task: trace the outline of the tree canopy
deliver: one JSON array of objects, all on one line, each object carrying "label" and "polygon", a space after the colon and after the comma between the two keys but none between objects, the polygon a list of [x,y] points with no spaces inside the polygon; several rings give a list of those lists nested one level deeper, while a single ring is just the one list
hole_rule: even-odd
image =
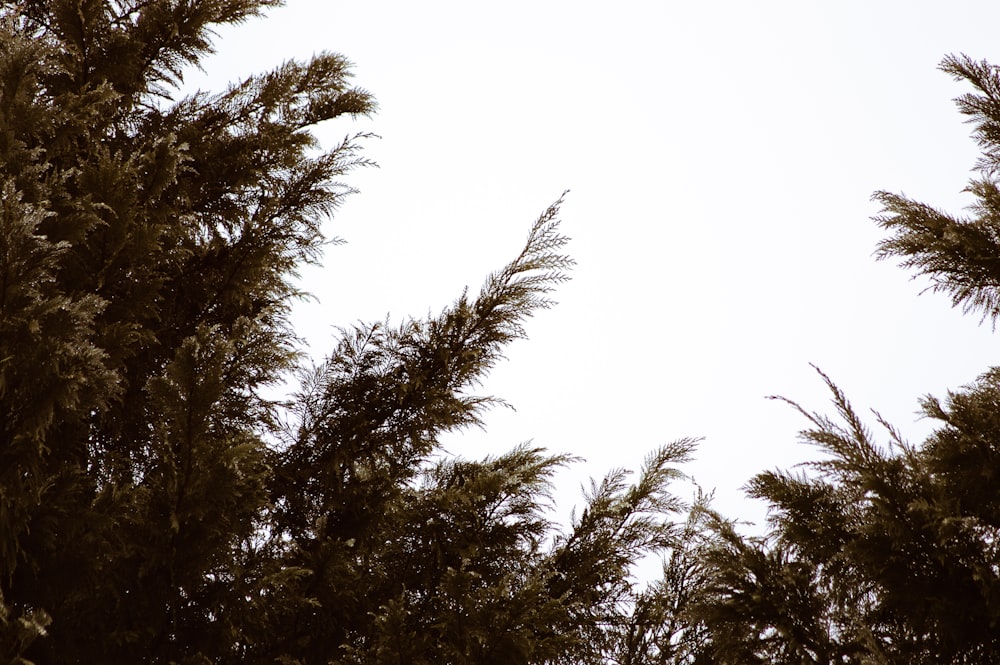
[{"label": "tree canopy", "polygon": [[[749,495],[767,501],[771,509],[768,533],[761,537],[744,537],[726,520],[713,516],[712,541],[702,556],[708,579],[690,617],[703,624],[710,637],[706,648],[716,663],[993,663],[1000,659],[1000,522],[998,486],[1000,453],[1000,371],[993,367],[973,383],[940,399],[927,395],[921,402],[922,414],[938,426],[921,445],[912,445],[876,412],[873,418],[883,436],[876,437],[843,393],[822,371],[837,412],[836,419],[809,412],[787,399],[810,422],[801,439],[819,450],[819,457],[797,472],[778,470],[757,474],[748,485]],[[968,117],[982,154],[966,192],[975,197],[968,217],[956,217],[898,194],[877,191],[875,198],[885,209],[875,220],[890,234],[879,245],[878,258],[895,259],[930,280],[930,290],[948,293],[955,305],[995,322],[1000,311],[1000,190],[996,181],[1000,156],[1000,68],[962,56],[945,57],[940,69],[976,89],[957,98],[959,110]]]},{"label": "tree canopy", "polygon": [[[801,436],[819,455],[802,469],[760,472],[747,490],[772,506],[767,532],[753,536],[711,508],[710,493],[682,500],[673,487],[697,442],[682,438],[652,451],[635,477],[618,468],[590,486],[583,509],[564,527],[551,517],[553,476],[576,458],[527,444],[486,459],[442,454],[442,435],[482,424],[484,411],[503,400],[478,393],[481,382],[573,268],[559,224],[561,197],[539,215],[519,255],[435,316],[355,325],[341,330],[322,362],[310,362],[289,318],[299,268],[322,258],[324,222],[352,190],[345,182],[354,168],[367,166],[360,134],[324,148],[312,133],[319,123],[375,111],[373,95],[353,84],[350,62],[334,52],[284,63],[215,92],[179,93],[184,72],[212,52],[212,28],[257,16],[279,0],[0,0],[0,661],[15,663],[539,663],[649,665],[720,663],[994,663],[1000,660],[1000,494],[1000,371],[994,369],[942,400],[927,395],[921,407],[939,426],[921,445],[913,445],[876,413],[879,439],[825,373],[837,416],[830,418],[784,399],[810,423]],[[885,238],[878,256],[898,259],[963,308],[995,323],[1000,310],[1000,69],[955,55],[941,67],[975,89],[957,100],[983,153],[967,191],[976,199],[969,217],[957,217],[897,194],[878,192]],[[635,565],[650,554],[662,557],[662,576],[643,585],[634,578]]]},{"label": "tree canopy", "polygon": [[[494,399],[474,390],[511,341],[524,336],[525,318],[551,304],[548,295],[571,267],[558,226],[559,199],[533,224],[523,251],[473,295],[465,293],[437,316],[345,328],[323,363],[307,363],[288,317],[298,267],[321,257],[323,222],[351,190],[342,179],[364,164],[358,135],[322,149],[311,131],[318,123],[375,110],[373,96],[352,83],[349,62],[329,52],[233,83],[225,91],[177,97],[183,73],[210,52],[213,26],[243,21],[278,3],[273,0],[36,0],[0,3],[0,657],[4,662],[311,663],[435,663],[600,662],[617,648],[635,596],[629,570],[644,555],[670,547],[681,530],[669,518],[684,507],[667,489],[694,445],[685,439],[655,451],[633,483],[619,470],[595,485],[580,516],[565,530],[547,516],[551,475],[572,458],[527,445],[483,461],[442,457],[437,443],[442,433],[475,425]],[[269,398],[266,390],[289,378],[300,386],[285,398]]]}]

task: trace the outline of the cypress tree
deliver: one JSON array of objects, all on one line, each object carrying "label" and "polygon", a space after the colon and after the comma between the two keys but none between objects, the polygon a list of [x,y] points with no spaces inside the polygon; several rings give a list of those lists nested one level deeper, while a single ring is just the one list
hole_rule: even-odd
[{"label": "cypress tree", "polygon": [[[363,164],[357,135],[322,151],[310,130],[319,122],[374,111],[373,97],[351,83],[350,64],[329,52],[236,82],[224,91],[175,98],[183,72],[211,51],[212,26],[239,23],[279,3],[275,0],[25,0],[0,4],[0,658],[6,662],[305,663],[460,663],[601,662],[615,652],[637,606],[630,569],[645,554],[676,546],[681,530],[669,518],[684,507],[667,489],[694,442],[682,440],[654,452],[633,484],[618,470],[593,487],[584,512],[564,531],[548,519],[551,474],[572,459],[527,446],[482,461],[441,457],[439,435],[479,423],[493,400],[473,391],[510,342],[524,336],[524,319],[551,304],[548,295],[571,267],[558,226],[559,199],[533,226],[523,251],[474,296],[464,293],[437,317],[345,329],[323,363],[307,365],[288,317],[297,268],[321,257],[322,223],[350,191],[340,179]],[[269,399],[264,390],[292,377],[300,387],[285,400]]]},{"label": "cypress tree", "polygon": [[[912,445],[876,413],[881,438],[870,430],[839,388],[823,374],[838,414],[836,419],[809,412],[790,401],[810,422],[802,440],[818,448],[822,456],[798,472],[776,470],[757,475],[748,486],[750,495],[771,504],[768,535],[755,539],[739,534],[733,524],[716,516],[701,561],[708,573],[700,594],[687,617],[706,632],[706,653],[719,663],[936,663],[995,663],[1000,661],[1000,495],[997,480],[1000,476],[1000,372],[993,367],[974,382],[940,400],[929,395],[922,400],[922,414],[938,423],[936,429],[921,445]],[[1000,68],[962,56],[949,56],[940,68],[976,89],[957,98],[959,110],[968,117],[982,154],[966,192],[975,197],[968,216],[958,217],[898,194],[879,192],[874,196],[885,208],[876,221],[890,234],[879,245],[878,258],[893,258],[930,280],[930,290],[950,294],[953,304],[994,323],[1000,315],[1000,192],[996,178],[1000,164]]]}]

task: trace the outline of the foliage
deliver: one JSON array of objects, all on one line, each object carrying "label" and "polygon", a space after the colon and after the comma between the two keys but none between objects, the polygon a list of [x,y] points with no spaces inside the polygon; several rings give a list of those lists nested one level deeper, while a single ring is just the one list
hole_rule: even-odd
[{"label": "foliage", "polygon": [[[633,585],[631,567],[648,553],[680,550],[685,531],[670,519],[685,507],[667,491],[694,442],[682,440],[654,452],[633,484],[618,470],[594,486],[581,517],[564,530],[547,518],[552,475],[572,459],[526,445],[482,462],[441,457],[440,435],[480,423],[483,410],[499,401],[472,392],[534,312],[551,305],[548,295],[572,265],[557,227],[560,200],[539,217],[521,255],[436,317],[344,329],[330,355],[316,367],[305,366],[288,315],[297,267],[320,258],[323,222],[351,190],[340,179],[366,161],[359,153],[360,135],[321,151],[310,130],[318,123],[375,109],[371,95],[351,84],[349,62],[329,52],[239,81],[221,93],[174,98],[184,72],[211,51],[212,26],[243,21],[278,3],[273,0],[32,0],[0,3],[0,658],[6,662],[301,663],[600,663],[619,651],[623,632],[652,601]],[[263,391],[297,375],[300,388],[286,400],[273,401]]]},{"label": "foliage", "polygon": [[1000,374],[992,371],[961,392],[950,395],[946,405],[927,397],[923,412],[943,424],[919,449],[909,445],[883,420],[889,445],[880,447],[837,387],[824,376],[840,415],[839,421],[802,411],[814,426],[802,434],[805,441],[822,449],[824,457],[807,465],[814,473],[765,472],[756,476],[749,485],[749,495],[769,501],[772,511],[768,538],[742,537],[728,523],[716,522],[719,542],[708,550],[704,562],[714,571],[693,615],[708,625],[715,659],[725,663],[992,663],[1000,649],[995,627],[1000,620],[996,504],[996,486],[989,481],[995,468],[996,401],[1000,394]]},{"label": "foliage", "polygon": [[[559,228],[560,198],[535,221],[520,255],[436,316],[344,328],[321,363],[308,364],[288,318],[298,268],[321,257],[324,222],[352,190],[340,182],[353,168],[367,165],[355,135],[323,151],[311,132],[318,123],[375,111],[372,95],[352,84],[348,60],[329,52],[233,83],[226,91],[175,98],[184,72],[211,52],[212,27],[253,18],[278,0],[0,0],[0,658],[3,662],[607,664],[622,665],[988,663],[1000,661],[1000,494],[1000,369],[944,399],[924,398],[923,413],[940,425],[922,445],[912,446],[876,413],[886,441],[880,444],[829,377],[836,419],[797,408],[811,424],[801,437],[819,450],[818,459],[795,472],[772,470],[753,477],[748,493],[771,504],[768,533],[751,537],[715,511],[699,489],[690,505],[670,493],[697,442],[685,438],[653,451],[635,478],[618,468],[590,486],[583,510],[564,527],[551,518],[554,474],[575,459],[527,444],[481,461],[446,455],[438,444],[444,434],[483,424],[483,411],[503,401],[476,393],[480,383],[572,269]],[[996,323],[1000,309],[1000,69],[962,57],[948,57],[941,68],[977,89],[957,100],[984,155],[967,190],[976,200],[969,218],[954,217],[899,195],[882,192],[880,259],[896,257],[962,306]],[[643,587],[632,577],[638,562],[661,555],[662,576]],[[299,386],[283,400],[265,396],[290,379]]]},{"label": "foliage", "polygon": [[[812,424],[801,438],[821,451],[819,458],[798,472],[772,471],[756,475],[747,488],[751,496],[769,501],[771,511],[767,536],[755,538],[739,534],[732,524],[714,515],[711,540],[701,559],[709,574],[688,618],[706,630],[705,650],[719,663],[994,663],[1000,660],[1000,522],[998,486],[1000,451],[1000,371],[995,368],[943,401],[927,396],[922,403],[922,413],[940,424],[921,446],[912,446],[876,413],[876,420],[885,432],[886,444],[879,444],[838,387],[823,374],[839,416],[834,419],[807,412],[789,400]],[[931,290],[949,292],[954,303],[996,322],[1000,309],[1000,191],[995,180],[1000,164],[1000,69],[983,62],[955,56],[946,58],[941,69],[977,88],[957,100],[960,111],[969,116],[983,155],[967,191],[976,197],[971,218],[957,218],[899,195],[879,191],[875,196],[886,208],[876,221],[891,234],[880,245],[879,258],[899,257],[904,265],[931,279]]]},{"label": "foliage", "polygon": [[902,265],[930,278],[932,290],[950,294],[955,305],[962,305],[966,312],[980,311],[983,318],[995,322],[1000,314],[1000,231],[1000,192],[996,179],[1000,169],[1000,76],[996,67],[984,61],[977,62],[966,56],[949,56],[942,61],[940,68],[955,78],[972,84],[977,92],[961,95],[956,101],[959,110],[974,127],[972,135],[983,154],[974,167],[979,175],[971,180],[964,191],[976,197],[970,208],[972,217],[956,217],[898,194],[877,191],[874,198],[884,206],[883,214],[876,219],[891,235],[879,244],[878,258],[901,257]]}]

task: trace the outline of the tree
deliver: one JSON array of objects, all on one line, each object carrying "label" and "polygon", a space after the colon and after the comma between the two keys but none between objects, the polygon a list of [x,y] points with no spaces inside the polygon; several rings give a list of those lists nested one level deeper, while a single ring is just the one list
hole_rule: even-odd
[{"label": "tree", "polygon": [[[297,267],[320,258],[323,221],[351,190],[339,180],[364,161],[358,135],[322,152],[310,131],[319,122],[375,110],[370,93],[352,85],[349,62],[329,52],[236,82],[226,92],[173,99],[184,71],[210,51],[212,26],[240,22],[278,4],[277,0],[24,0],[0,3],[0,657],[6,662],[308,663],[349,662],[465,663],[600,662],[613,653],[638,601],[629,570],[640,557],[675,546],[682,531],[669,517],[685,507],[667,489],[695,444],[685,439],[655,451],[633,485],[617,470],[592,488],[586,508],[565,533],[547,518],[549,478],[572,458],[525,446],[486,461],[442,458],[436,442],[442,433],[475,425],[495,400],[472,392],[533,312],[551,305],[546,296],[570,268],[557,227],[559,200],[533,226],[524,250],[473,297],[465,294],[435,318],[346,329],[323,364],[307,366],[288,317]],[[268,399],[262,390],[297,375],[301,388],[285,400]]]},{"label": "tree", "polygon": [[[765,538],[746,538],[728,522],[715,517],[714,540],[702,560],[711,572],[689,620],[706,628],[712,656],[720,663],[994,663],[1000,661],[1000,496],[996,479],[1000,477],[1000,371],[994,368],[944,401],[928,396],[921,402],[924,415],[940,425],[919,447],[908,444],[895,429],[876,414],[888,442],[880,445],[836,385],[823,374],[839,415],[835,420],[798,408],[812,425],[801,436],[823,453],[802,472],[771,471],[757,475],[748,486],[750,495],[771,503],[770,530]],[[1000,68],[953,55],[945,59],[940,68],[977,89],[958,98],[959,110],[970,118],[982,155],[967,191],[975,197],[971,218],[955,217],[902,196],[880,191],[874,196],[885,208],[876,221],[891,234],[879,247],[879,258],[899,257],[904,265],[931,279],[931,290],[949,293],[954,303],[995,323],[1000,313],[1000,193],[996,178],[1000,164]]]}]

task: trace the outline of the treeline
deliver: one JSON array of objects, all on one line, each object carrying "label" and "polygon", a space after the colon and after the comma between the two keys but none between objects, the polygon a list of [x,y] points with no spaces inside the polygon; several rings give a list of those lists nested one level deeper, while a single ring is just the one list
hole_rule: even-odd
[{"label": "treeline", "polygon": [[[654,450],[636,475],[614,472],[592,486],[584,507],[566,528],[550,521],[551,478],[573,458],[526,446],[480,461],[440,456],[440,436],[476,424],[495,399],[476,394],[477,385],[572,268],[558,224],[560,198],[534,222],[521,254],[437,316],[348,328],[321,364],[305,363],[289,317],[297,268],[320,259],[322,222],[350,192],[342,178],[365,161],[355,137],[321,151],[310,129],[318,123],[375,109],[370,93],[352,84],[348,61],[329,52],[236,82],[228,90],[174,99],[182,74],[211,51],[211,27],[244,21],[278,0],[23,0],[0,3],[0,660],[12,663],[356,663],[883,664],[1000,662],[1000,371],[922,408],[939,426],[922,445],[911,446],[885,421],[871,431],[828,378],[836,417],[807,413],[804,439],[818,447],[816,462],[797,472],[764,472],[750,481],[750,494],[770,502],[772,519],[764,537],[746,536],[704,496],[679,496],[673,485],[696,446],[683,439]],[[965,308],[995,322],[1000,307],[1000,72],[989,64],[949,56],[942,68],[975,89],[958,99],[983,153],[968,190],[977,198],[970,217],[957,218],[910,199],[882,191],[882,257],[899,259]],[[663,557],[662,576],[648,585],[634,580],[633,565],[651,553]],[[291,377],[299,388],[282,400],[269,398],[265,389]]]}]

